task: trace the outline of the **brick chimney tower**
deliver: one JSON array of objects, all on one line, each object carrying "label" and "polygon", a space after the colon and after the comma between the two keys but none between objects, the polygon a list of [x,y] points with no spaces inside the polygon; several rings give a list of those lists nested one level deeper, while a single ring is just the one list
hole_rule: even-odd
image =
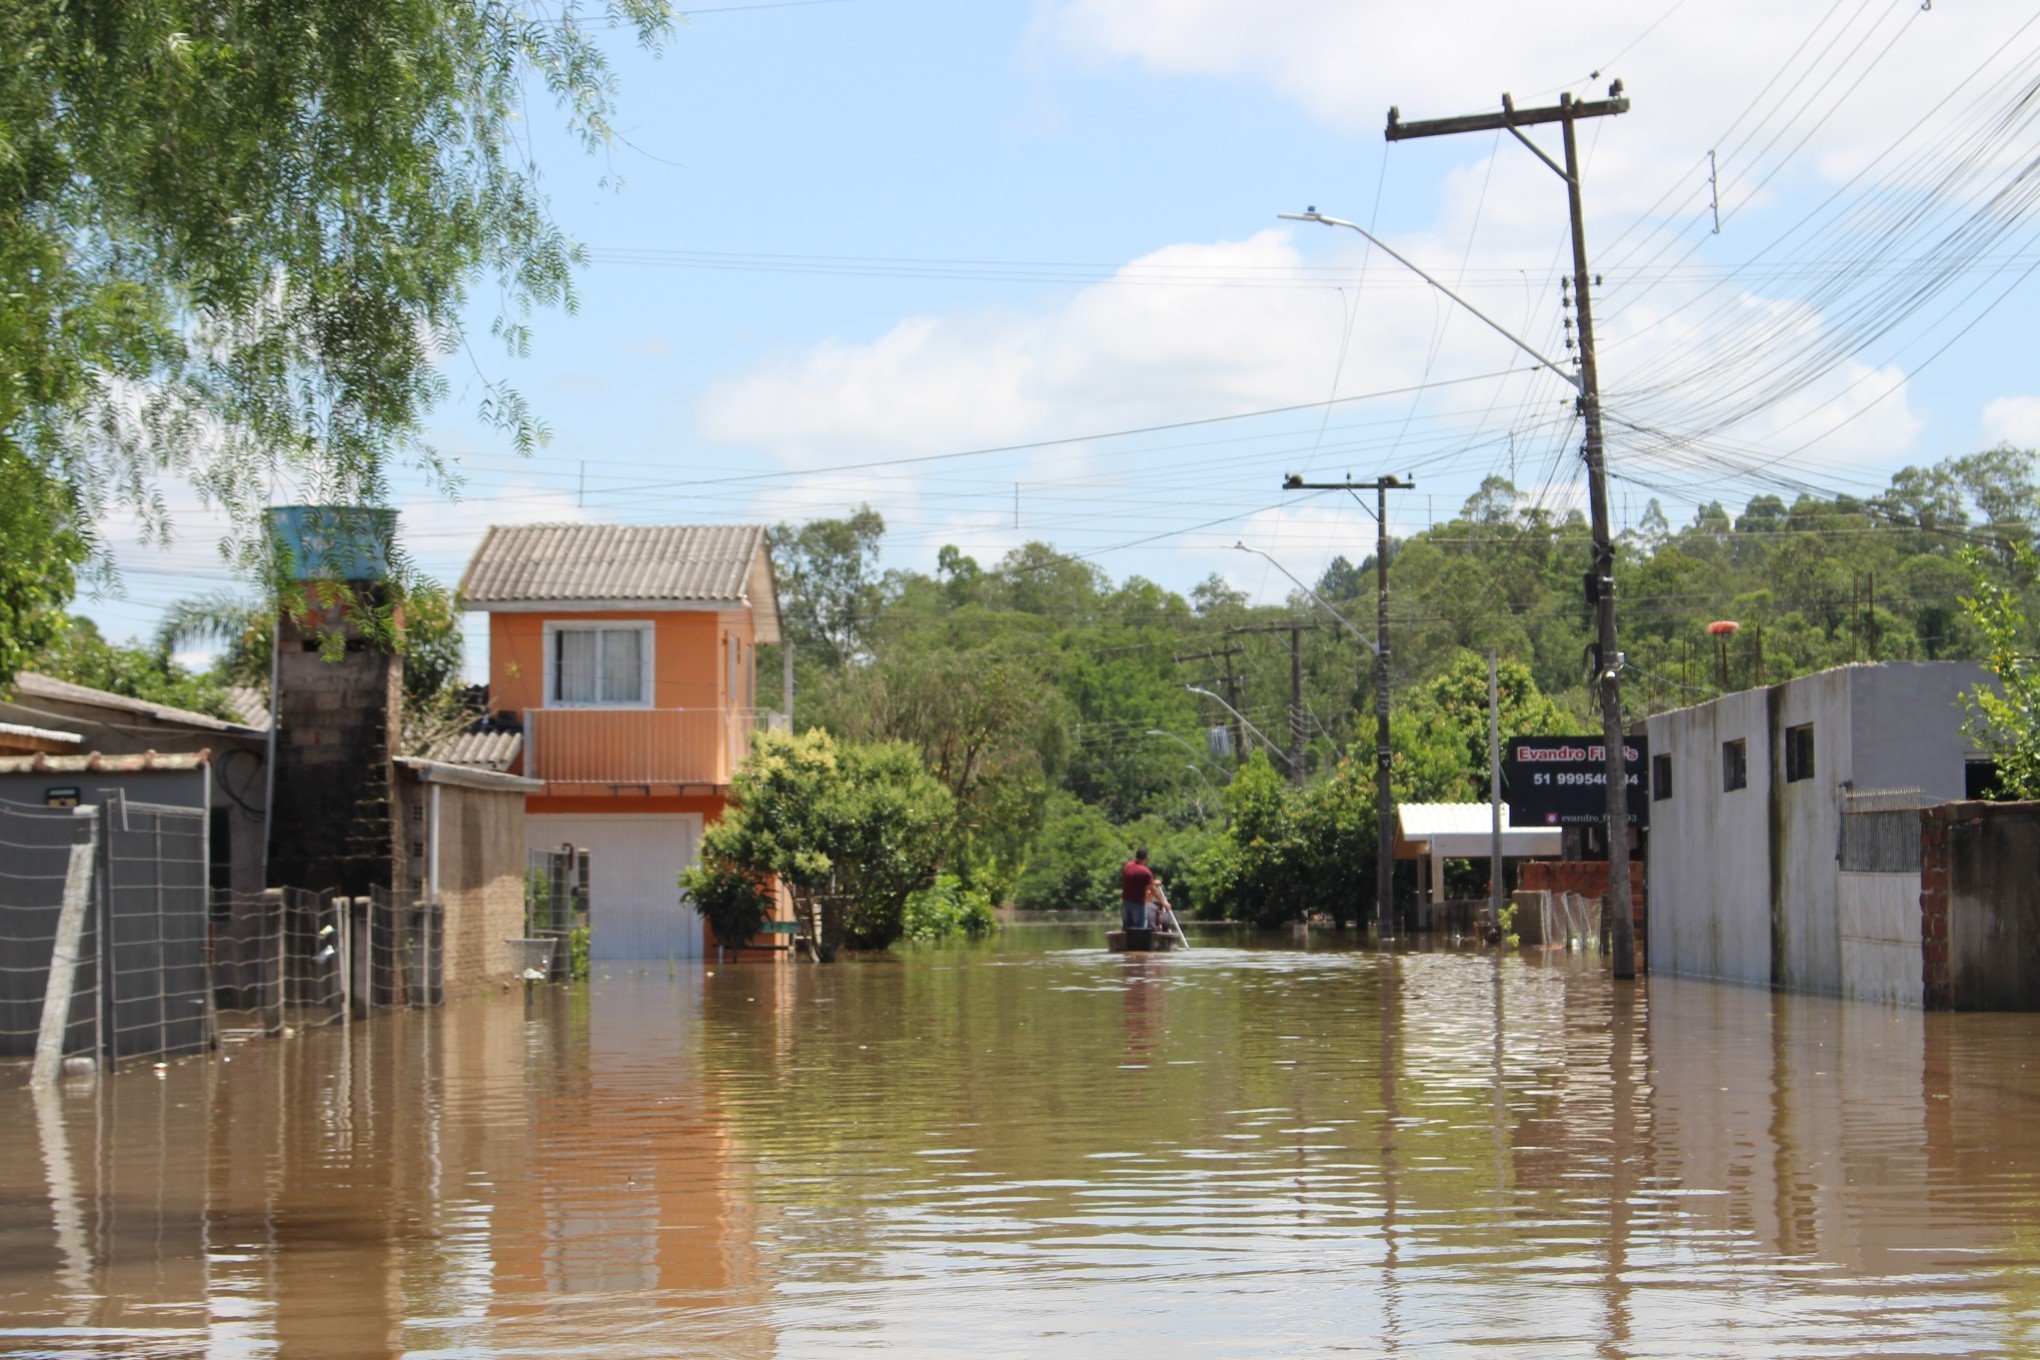
[{"label": "brick chimney tower", "polygon": [[[278,615],[273,680],[274,731],[268,884],[358,897],[401,884],[404,846],[393,762],[400,749],[403,668],[401,656],[363,633],[359,611],[389,608],[389,563],[395,525],[394,511],[337,506],[297,506],[271,509],[272,532],[284,581],[297,581],[314,607],[303,620]],[[351,607],[317,607],[320,583],[344,582],[353,600]],[[337,630],[344,639],[344,650],[333,656],[324,642]]]}]

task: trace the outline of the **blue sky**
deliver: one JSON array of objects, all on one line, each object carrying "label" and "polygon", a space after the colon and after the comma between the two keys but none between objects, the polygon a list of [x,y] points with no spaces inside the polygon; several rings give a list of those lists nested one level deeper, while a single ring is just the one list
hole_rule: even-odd
[{"label": "blue sky", "polygon": [[[527,461],[476,420],[464,372],[432,433],[465,478],[458,501],[400,477],[406,539],[421,564],[451,580],[488,523],[547,519],[778,520],[876,505],[894,527],[889,560],[925,569],[948,541],[987,559],[1032,536],[1182,589],[1218,569],[1257,595],[1279,597],[1287,582],[1229,545],[1243,537],[1306,577],[1371,535],[1354,506],[1278,494],[1280,475],[1415,471],[1421,489],[1396,508],[1398,529],[1445,517],[1492,471],[1556,509],[1584,503],[1565,388],[1351,234],[1274,220],[1309,204],[1365,222],[1552,353],[1563,352],[1557,277],[1565,227],[1563,187],[1518,144],[1489,135],[1385,146],[1380,127],[1390,103],[1412,118],[1547,101],[1562,87],[1590,97],[1621,75],[1635,111],[1582,132],[1609,409],[1627,420],[1612,448],[1618,511],[1658,494],[1676,521],[1698,500],[1778,489],[1865,490],[1899,467],[2007,439],[2040,444],[2040,369],[2030,337],[2037,244],[2017,172],[2040,146],[2031,125],[1990,123],[2040,71],[2040,34],[2028,7],[1997,0],[1922,10],[1916,0],[1395,5],[1332,0],[1046,0],[1024,4],[836,0],[693,14],[656,59],[617,40],[618,140],[592,159],[539,114],[533,138],[558,220],[590,249],[578,315],[540,314],[528,360],[477,353],[530,398],[555,438]],[[220,525],[173,487],[180,537],[166,552],[116,544],[126,594],[83,603],[115,635],[147,631],[168,599],[229,584],[212,551]],[[1932,249],[2000,194],[1988,252]],[[1725,221],[1714,236],[1705,158],[1716,149]],[[1937,184],[1962,136],[1976,136],[1974,164]],[[1871,270],[1852,269],[1880,230],[1890,242]],[[494,297],[480,290],[474,328],[484,333]]]}]

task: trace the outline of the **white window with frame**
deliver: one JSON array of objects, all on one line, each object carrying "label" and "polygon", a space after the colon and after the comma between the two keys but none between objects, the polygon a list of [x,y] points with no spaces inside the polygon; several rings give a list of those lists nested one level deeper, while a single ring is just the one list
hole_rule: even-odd
[{"label": "white window with frame", "polygon": [[651,622],[548,622],[545,627],[545,691],[547,707],[650,707],[652,702],[653,628]]}]

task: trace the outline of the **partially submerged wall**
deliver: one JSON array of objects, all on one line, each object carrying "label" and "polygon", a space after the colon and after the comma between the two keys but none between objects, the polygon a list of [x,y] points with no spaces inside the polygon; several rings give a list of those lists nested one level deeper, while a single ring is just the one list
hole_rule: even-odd
[{"label": "partially submerged wall", "polygon": [[[1967,663],[1889,663],[1842,667],[1650,718],[1652,756],[1670,761],[1670,794],[1654,786],[1649,846],[1652,887],[1651,967],[1660,973],[1708,977],[1807,992],[1918,1004],[1910,974],[1917,970],[1921,936],[1906,903],[1917,880],[1911,863],[1844,864],[1845,810],[1869,790],[1904,791],[1906,806],[1961,796],[1966,751],[1960,695],[1985,677]],[[1730,787],[1726,747],[1741,742],[1741,787]]]},{"label": "partially submerged wall", "polygon": [[508,940],[524,936],[524,881],[525,837],[523,795],[439,785],[441,826],[440,885],[445,936],[444,979],[448,989],[509,978],[513,966]]},{"label": "partially submerged wall", "polygon": [[402,785],[405,820],[411,835],[406,882],[420,900],[431,899],[435,852],[441,935],[442,985],[457,991],[511,978],[514,966],[509,941],[525,935],[525,863],[526,839],[523,780],[504,788],[489,788],[458,780],[430,780],[418,777],[414,761],[407,761]]},{"label": "partially submerged wall", "polygon": [[2040,803],[1953,802],[1925,810],[1921,844],[1921,917],[1924,999],[1928,1009],[2040,1011],[2040,853]]}]

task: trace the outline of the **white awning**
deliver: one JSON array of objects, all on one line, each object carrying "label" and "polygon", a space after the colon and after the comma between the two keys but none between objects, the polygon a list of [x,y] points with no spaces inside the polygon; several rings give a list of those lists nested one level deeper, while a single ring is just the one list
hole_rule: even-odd
[{"label": "white awning", "polygon": [[[1492,850],[1491,806],[1486,803],[1409,803],[1397,805],[1398,837],[1397,858],[1485,858]],[[1502,851],[1505,858],[1532,858],[1557,857],[1561,852],[1562,832],[1556,827],[1510,827],[1503,808]]]}]

